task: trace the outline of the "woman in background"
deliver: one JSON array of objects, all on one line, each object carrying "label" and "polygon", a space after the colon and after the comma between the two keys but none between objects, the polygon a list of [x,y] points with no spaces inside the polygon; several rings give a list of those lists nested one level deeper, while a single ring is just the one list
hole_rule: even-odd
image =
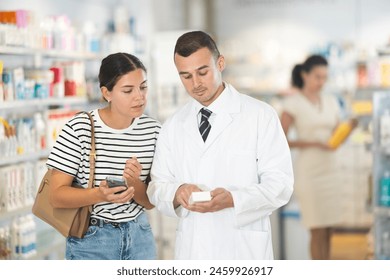
[{"label": "woman in background", "polygon": [[[103,108],[90,111],[95,124],[96,156],[94,188],[87,189],[90,170],[89,157],[91,146],[91,131],[90,120],[86,114],[77,114],[63,128],[47,161],[47,167],[52,168],[51,201],[54,207],[65,208],[74,208],[92,204],[91,223],[84,238],[68,237],[66,243],[66,259],[79,260],[92,260],[109,259],[113,260],[156,259],[155,242],[145,210],[153,208],[146,194],[147,185],[160,125],[157,121],[144,114],[147,98],[147,86],[146,69],[138,58],[128,53],[116,53],[108,56],[102,60],[99,73],[99,80],[101,92],[108,104]],[[128,189],[123,186],[109,188],[106,181],[106,176],[124,176]],[[70,187],[75,182],[84,187],[84,189]]]},{"label": "woman in background", "polygon": [[[337,167],[337,153],[327,143],[340,120],[340,107],[337,100],[334,96],[322,93],[323,87],[327,80],[328,74],[328,62],[324,57],[317,55],[312,55],[302,64],[296,65],[292,72],[292,85],[298,89],[298,93],[285,99],[281,119],[282,126],[288,138],[290,147],[298,150],[294,163],[295,182],[294,189],[300,207],[303,223],[310,231],[311,238],[310,243],[311,259],[330,259],[330,255],[332,228],[342,221],[342,199],[340,173]],[[296,131],[296,139],[289,138],[289,131],[293,125]]]}]

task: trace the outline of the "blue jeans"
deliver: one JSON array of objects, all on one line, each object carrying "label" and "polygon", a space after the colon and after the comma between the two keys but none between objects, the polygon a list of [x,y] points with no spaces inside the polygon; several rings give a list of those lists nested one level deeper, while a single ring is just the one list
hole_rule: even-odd
[{"label": "blue jeans", "polygon": [[116,227],[109,223],[93,226],[89,226],[84,238],[67,237],[66,245],[66,259],[71,260],[152,260],[156,259],[156,249],[154,237],[146,213],[142,212],[135,220],[129,222],[121,223]]}]

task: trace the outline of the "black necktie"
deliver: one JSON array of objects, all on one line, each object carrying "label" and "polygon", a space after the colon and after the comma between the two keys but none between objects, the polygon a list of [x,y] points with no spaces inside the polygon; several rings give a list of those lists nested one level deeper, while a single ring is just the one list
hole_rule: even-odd
[{"label": "black necktie", "polygon": [[212,113],[211,111],[205,108],[203,108],[200,110],[201,116],[201,120],[199,130],[202,137],[204,141],[205,142],[209,133],[211,128],[211,124],[209,123],[208,119]]}]

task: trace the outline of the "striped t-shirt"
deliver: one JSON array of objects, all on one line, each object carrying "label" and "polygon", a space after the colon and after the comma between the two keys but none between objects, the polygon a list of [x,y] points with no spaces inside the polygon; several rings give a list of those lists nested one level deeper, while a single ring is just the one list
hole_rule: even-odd
[{"label": "striped t-shirt", "polygon": [[[107,126],[101,119],[97,109],[90,112],[94,121],[95,130],[96,164],[95,171],[94,186],[98,187],[101,181],[106,179],[107,175],[116,176],[122,176],[126,161],[135,156],[142,166],[142,171],[140,179],[145,182],[149,175],[155,150],[156,141],[161,127],[160,123],[148,116],[143,115],[135,119],[129,127],[124,129],[114,129]],[[49,156],[47,163],[48,168],[54,168],[75,177],[74,181],[79,185],[87,189],[89,176],[89,157],[91,146],[91,131],[90,120],[86,114],[80,114],[75,116],[64,126],[55,143]],[[123,222],[133,220],[144,211],[144,207],[131,200],[130,202],[121,204],[106,202],[96,204],[93,208],[92,217],[105,219],[112,221]]]}]

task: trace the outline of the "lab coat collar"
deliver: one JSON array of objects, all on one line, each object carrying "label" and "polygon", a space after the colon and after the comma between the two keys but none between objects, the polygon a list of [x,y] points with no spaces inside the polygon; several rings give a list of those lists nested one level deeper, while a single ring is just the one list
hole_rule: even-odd
[{"label": "lab coat collar", "polygon": [[200,103],[195,100],[193,100],[188,113],[184,120],[184,130],[189,134],[190,138],[197,146],[202,147],[204,152],[217,140],[219,136],[233,120],[233,115],[240,112],[240,106],[241,108],[239,93],[229,84],[225,83],[225,89],[217,99],[208,107],[215,115],[215,119],[213,123],[212,128],[206,142],[204,142],[199,132],[197,117],[199,110],[203,107]]},{"label": "lab coat collar", "polygon": [[[240,111],[240,101],[239,97],[238,92],[234,87],[229,84],[225,82],[224,81],[225,88],[217,99],[211,104],[207,107],[211,111],[216,114],[223,113],[239,113]],[[194,99],[193,100],[193,106],[195,110],[195,113],[198,114],[199,112],[204,106],[200,103]]]}]

